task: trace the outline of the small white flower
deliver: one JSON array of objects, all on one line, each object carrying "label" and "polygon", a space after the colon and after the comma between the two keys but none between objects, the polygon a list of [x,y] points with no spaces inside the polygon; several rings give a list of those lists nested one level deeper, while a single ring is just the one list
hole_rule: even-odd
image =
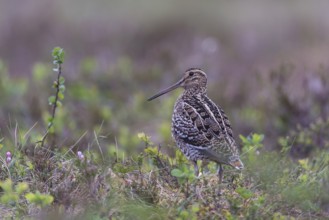
[{"label": "small white flower", "polygon": [[84,158],[84,156],[82,152],[80,150],[79,152],[78,150],[77,155],[80,160],[83,160]]}]

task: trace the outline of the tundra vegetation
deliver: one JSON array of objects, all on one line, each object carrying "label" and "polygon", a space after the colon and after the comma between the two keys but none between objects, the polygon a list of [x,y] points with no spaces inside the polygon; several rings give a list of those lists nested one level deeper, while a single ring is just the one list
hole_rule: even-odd
[{"label": "tundra vegetation", "polygon": [[[0,176],[0,214],[3,219],[21,218],[102,219],[306,219],[329,219],[329,131],[328,104],[325,97],[329,96],[329,76],[321,66],[313,78],[301,76],[302,80],[318,80],[322,90],[308,90],[297,99],[292,99],[286,89],[290,80],[294,75],[294,65],[284,63],[270,73],[268,78],[255,79],[261,88],[271,87],[271,95],[277,101],[270,106],[262,98],[258,105],[247,105],[233,112],[240,120],[257,124],[253,133],[244,135],[234,132],[241,149],[241,158],[246,168],[241,172],[225,166],[226,174],[222,184],[218,184],[215,163],[208,164],[209,171],[198,177],[194,176],[193,167],[176,147],[170,136],[170,116],[177,93],[163,97],[161,106],[145,102],[149,94],[142,91],[120,97],[129,85],[143,84],[145,77],[157,79],[161,74],[161,70],[153,67],[133,74],[135,67],[129,57],[123,57],[109,70],[101,74],[91,74],[97,68],[97,61],[89,57],[81,61],[79,74],[66,75],[65,62],[68,58],[62,48],[57,47],[52,50],[53,64],[40,62],[34,65],[31,79],[14,77],[8,74],[6,63],[0,60],[0,103],[1,107],[0,154],[1,171]],[[144,129],[146,123],[155,131],[147,133]],[[225,90],[225,82],[220,87]]]}]

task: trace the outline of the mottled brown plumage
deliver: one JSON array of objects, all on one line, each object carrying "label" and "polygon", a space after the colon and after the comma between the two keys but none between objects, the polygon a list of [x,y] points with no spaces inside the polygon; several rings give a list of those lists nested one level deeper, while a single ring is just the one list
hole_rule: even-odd
[{"label": "mottled brown plumage", "polygon": [[223,110],[218,106],[208,97],[206,92],[207,86],[207,76],[202,70],[195,68],[191,68],[186,71],[182,79],[175,84],[148,99],[149,101],[177,88],[181,87],[185,89],[183,93],[177,100],[174,107],[174,111],[172,117],[172,134],[179,148],[184,154],[194,165],[196,175],[200,174],[197,164],[197,160],[216,162],[219,166],[218,171],[218,175],[221,182],[222,178],[222,164],[229,165],[239,170],[243,168],[243,164],[240,159],[236,143],[234,139],[232,129],[229,121]]}]

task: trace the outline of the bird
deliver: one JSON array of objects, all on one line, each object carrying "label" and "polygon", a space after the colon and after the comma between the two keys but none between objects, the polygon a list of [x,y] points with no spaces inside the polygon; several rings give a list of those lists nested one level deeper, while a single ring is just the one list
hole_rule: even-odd
[{"label": "bird", "polygon": [[203,165],[212,161],[217,164],[217,175],[221,184],[223,177],[223,165],[228,165],[241,171],[244,167],[240,158],[238,147],[234,138],[231,123],[221,107],[215,104],[207,95],[207,76],[205,72],[198,68],[191,68],[186,70],[181,79],[171,86],[159,92],[148,99],[149,102],[169,92],[178,88],[185,89],[175,102],[172,116],[171,133],[178,147],[187,158],[194,165],[194,171],[196,176],[200,175],[197,161],[201,160]]}]

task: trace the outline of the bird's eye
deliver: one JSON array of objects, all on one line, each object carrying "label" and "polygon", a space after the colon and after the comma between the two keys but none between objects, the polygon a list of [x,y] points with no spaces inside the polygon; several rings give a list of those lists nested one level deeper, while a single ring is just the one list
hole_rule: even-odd
[{"label": "bird's eye", "polygon": [[194,74],[194,72],[190,72],[189,75],[189,76],[193,76]]}]

